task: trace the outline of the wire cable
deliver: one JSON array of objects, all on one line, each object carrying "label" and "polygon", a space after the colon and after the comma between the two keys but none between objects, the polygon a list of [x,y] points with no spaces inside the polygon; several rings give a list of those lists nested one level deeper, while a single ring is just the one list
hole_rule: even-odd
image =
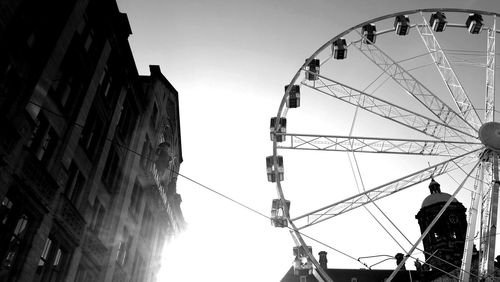
[{"label": "wire cable", "polygon": [[[273,219],[263,213],[256,210],[247,205],[213,189],[206,185],[189,177],[167,167],[166,169],[187,180],[235,204],[256,214],[269,220]],[[354,257],[321,241],[301,232],[290,227],[287,227],[290,231],[297,232],[303,236],[338,253],[343,255],[366,266],[368,266]],[[143,157],[150,161],[154,161],[149,156],[145,156],[138,152],[121,144],[118,143],[112,139],[105,137],[104,140],[108,141],[124,149],[129,152],[141,157]],[[49,113],[62,118],[66,118],[65,116],[55,112],[31,101],[28,102],[32,104]],[[76,122],[68,122],[72,124],[83,128],[85,126]]]}]

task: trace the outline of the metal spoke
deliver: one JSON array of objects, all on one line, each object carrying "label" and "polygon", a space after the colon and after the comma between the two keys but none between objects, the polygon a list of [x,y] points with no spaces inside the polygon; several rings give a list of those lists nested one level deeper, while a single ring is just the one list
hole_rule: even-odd
[{"label": "metal spoke", "polygon": [[492,170],[493,177],[489,183],[487,190],[482,198],[482,210],[481,219],[482,227],[481,225],[480,244],[479,273],[481,277],[486,278],[486,281],[493,281],[491,276],[494,270],[494,258],[496,238],[496,228],[498,204],[498,190],[499,186],[498,169],[498,156],[493,153],[490,157],[489,161],[492,162],[490,166]]},{"label": "metal spoke", "polygon": [[[410,187],[428,180],[435,177],[463,167],[468,164],[477,160],[477,155],[474,154],[480,150],[478,149],[450,159],[408,175],[393,181],[358,194],[338,202],[310,212],[295,218],[291,221],[306,221],[299,229],[311,226],[349,211],[362,206],[373,201],[375,201],[404,190]],[[314,221],[314,224],[309,223]],[[323,217],[320,219],[317,217]]]},{"label": "metal spoke", "polygon": [[474,190],[472,194],[471,205],[469,211],[467,229],[463,254],[463,258],[461,267],[460,280],[461,282],[465,282],[469,281],[474,241],[478,211],[480,201],[485,181],[484,182],[485,170],[485,165],[488,163],[481,162],[478,167],[474,185]]},{"label": "metal spoke", "polygon": [[431,28],[421,12],[423,20],[423,24],[417,25],[417,29],[425,45],[439,72],[463,118],[468,121],[477,130],[481,125],[481,121],[468,96],[463,88],[446,55],[442,49]]},{"label": "metal spoke", "polygon": [[485,106],[486,110],[485,115],[485,122],[490,122],[494,121],[495,107],[495,97],[494,93],[495,83],[495,52],[496,30],[496,17],[494,14],[493,19],[493,24],[492,28],[488,29],[487,50],[486,75],[486,89]]},{"label": "metal spoke", "polygon": [[467,132],[469,136],[468,140],[472,140],[476,134],[475,128],[465,120],[452,109],[442,101],[404,68],[374,44],[363,44],[361,41],[352,45],[354,46],[383,71],[393,78],[393,80],[431,112],[442,122],[461,132]]},{"label": "metal spoke", "polygon": [[279,149],[313,150],[328,151],[358,152],[369,153],[386,153],[395,154],[418,155],[445,156],[457,156],[465,153],[469,151],[465,145],[471,145],[477,147],[483,145],[479,143],[458,142],[448,141],[425,140],[405,139],[375,138],[366,137],[340,136],[288,133],[284,134],[281,133],[277,135],[285,135],[290,137],[277,145]]},{"label": "metal spoke", "polygon": [[320,75],[318,75],[318,83],[309,84],[303,81],[302,85],[309,87],[329,96],[343,101],[390,120],[427,135],[442,140],[454,140],[458,139],[462,141],[472,141],[477,140],[477,134],[471,135],[465,132],[429,118],[408,110],[364,92],[360,91],[341,83]]}]

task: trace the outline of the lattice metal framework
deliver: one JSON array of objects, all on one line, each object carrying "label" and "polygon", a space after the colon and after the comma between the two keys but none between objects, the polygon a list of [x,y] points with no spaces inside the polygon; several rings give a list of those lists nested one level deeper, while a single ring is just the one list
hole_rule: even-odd
[{"label": "lattice metal framework", "polygon": [[[308,249],[302,234],[303,230],[377,201],[428,181],[433,178],[462,172],[461,183],[435,219],[411,248],[388,279],[392,280],[425,236],[468,181],[473,182],[468,219],[468,226],[460,275],[461,282],[472,279],[471,268],[472,246],[477,232],[480,251],[479,278],[492,282],[498,202],[498,157],[500,153],[500,138],[485,128],[484,123],[491,123],[500,131],[500,123],[495,122],[495,65],[496,13],[459,9],[423,9],[392,14],[361,23],[330,39],[307,59],[287,85],[294,85],[295,91],[300,91],[301,102],[291,111],[300,111],[308,102],[308,93],[330,97],[332,101],[355,109],[353,127],[358,110],[372,114],[398,126],[403,126],[428,138],[405,138],[357,136],[343,134],[319,134],[312,132],[300,132],[291,133],[279,130],[279,121],[271,131],[274,160],[286,150],[363,153],[419,156],[423,158],[442,158],[438,162],[373,188],[369,188],[351,196],[292,218],[287,210],[286,215],[295,243],[303,247],[315,267],[315,277],[321,281],[334,281],[321,267]],[[447,28],[438,30],[440,34],[435,34],[425,17],[437,12],[449,21],[460,16],[464,22],[470,14],[479,14],[486,20],[480,23],[482,30],[487,32],[487,36],[467,35],[477,40],[486,40],[486,52],[471,51],[476,56],[483,56],[487,63],[471,65],[485,68],[485,101],[480,105],[466,93],[467,86],[460,78],[461,72],[457,70],[447,54],[449,49],[455,56],[465,52],[445,47],[440,40],[441,33],[445,34],[449,29],[462,30],[465,36],[470,29],[466,24],[447,22]],[[355,56],[364,58],[367,63],[381,74],[366,87],[343,81],[343,75],[331,76],[328,72],[328,66],[342,66]],[[414,74],[414,69],[405,66],[406,62],[425,55],[435,67],[437,80],[446,88],[450,99],[443,99],[444,94],[433,91],[426,85],[427,81]],[[417,44],[423,45],[424,54],[397,60],[384,46],[385,38],[407,38],[416,31]],[[377,88],[371,92],[366,89],[377,82],[383,86],[389,80],[405,99],[409,99],[427,111],[418,111],[386,98]],[[410,32],[395,34],[395,27],[384,28],[383,24],[408,15]],[[288,102],[291,87],[287,87],[276,116],[277,121],[288,116]],[[286,205],[284,179],[274,170],[276,189],[282,204]],[[347,40],[342,45],[346,53],[349,48],[349,57],[335,55],[335,46],[340,40]],[[368,25],[378,32],[370,34],[376,41],[367,39],[368,33],[362,31]],[[294,120],[288,117],[288,129],[293,128]],[[455,62],[472,62],[467,57]],[[480,111],[484,111],[484,120],[480,116]],[[380,82],[379,77],[385,77],[386,81]],[[444,101],[452,101],[451,106]],[[466,172],[464,168],[473,168]]]}]

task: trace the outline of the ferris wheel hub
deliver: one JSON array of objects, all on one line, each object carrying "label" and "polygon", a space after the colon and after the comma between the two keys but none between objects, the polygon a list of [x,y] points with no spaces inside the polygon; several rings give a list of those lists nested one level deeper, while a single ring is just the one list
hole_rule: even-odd
[{"label": "ferris wheel hub", "polygon": [[496,151],[500,151],[500,123],[496,122],[489,122],[484,124],[483,124],[479,130],[479,138],[482,143],[487,147],[491,149]]}]

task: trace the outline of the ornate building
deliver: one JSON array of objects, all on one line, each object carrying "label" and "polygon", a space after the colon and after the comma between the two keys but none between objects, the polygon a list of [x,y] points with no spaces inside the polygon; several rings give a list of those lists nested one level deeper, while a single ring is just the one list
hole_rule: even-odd
[{"label": "ornate building", "polygon": [[126,15],[119,12],[115,0],[58,0],[46,2],[27,0],[7,0],[0,3],[0,146],[0,281],[154,281],[161,262],[161,252],[165,241],[182,229],[184,224],[180,205],[181,199],[176,190],[176,178],[182,158],[177,92],[163,75],[158,66],[150,66],[150,75],[139,77],[128,41],[131,29]]},{"label": "ornate building", "polygon": [[[449,272],[460,268],[462,261],[464,247],[467,227],[466,209],[461,203],[454,199],[427,235],[423,240],[426,261],[431,269]],[[451,195],[441,192],[439,184],[433,178],[429,185],[430,195],[426,197],[422,203],[422,207],[415,217],[418,221],[422,233],[424,232],[445,204],[451,197]]]}]

